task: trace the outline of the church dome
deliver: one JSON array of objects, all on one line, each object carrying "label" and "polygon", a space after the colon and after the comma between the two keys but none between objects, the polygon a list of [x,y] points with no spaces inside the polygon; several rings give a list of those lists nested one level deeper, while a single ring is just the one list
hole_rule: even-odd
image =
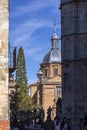
[{"label": "church dome", "polygon": [[56,33],[56,25],[54,22],[54,31],[52,36],[51,37],[51,49],[44,57],[42,61],[42,63],[61,63],[61,53],[58,47],[58,37]]},{"label": "church dome", "polygon": [[42,63],[51,63],[56,62],[57,63],[61,63],[61,54],[59,49],[53,49],[47,53],[44,57]]}]

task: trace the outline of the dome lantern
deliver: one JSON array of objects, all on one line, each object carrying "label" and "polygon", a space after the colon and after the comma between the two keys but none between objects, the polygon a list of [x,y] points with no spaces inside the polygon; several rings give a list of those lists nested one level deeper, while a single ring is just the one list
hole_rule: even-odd
[{"label": "dome lantern", "polygon": [[52,48],[53,49],[59,48],[58,47],[58,36],[56,32],[56,22],[54,20],[54,28],[53,35],[51,36]]},{"label": "dome lantern", "polygon": [[54,22],[54,28],[53,35],[51,37],[51,43],[52,47],[51,45],[51,49],[44,57],[42,63],[61,63],[61,55],[60,51],[58,47],[58,37],[56,33],[56,22]]}]

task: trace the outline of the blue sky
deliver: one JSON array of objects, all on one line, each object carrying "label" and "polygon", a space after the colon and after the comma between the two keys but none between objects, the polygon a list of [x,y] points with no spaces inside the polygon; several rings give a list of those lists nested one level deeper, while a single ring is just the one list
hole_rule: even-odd
[{"label": "blue sky", "polygon": [[[23,47],[26,61],[26,66],[28,82],[30,84],[38,80],[37,75],[37,71],[38,73],[39,66],[42,61],[45,54],[49,51],[51,47],[51,43],[50,39],[52,34],[53,34],[53,27],[54,19],[56,19],[57,28],[57,32],[59,39],[60,37],[61,26],[60,23],[60,12],[59,8],[60,4],[60,0],[10,0],[10,42],[11,46],[17,46],[17,48],[18,50],[21,45]],[[59,42],[59,49],[60,47],[60,40]]]}]

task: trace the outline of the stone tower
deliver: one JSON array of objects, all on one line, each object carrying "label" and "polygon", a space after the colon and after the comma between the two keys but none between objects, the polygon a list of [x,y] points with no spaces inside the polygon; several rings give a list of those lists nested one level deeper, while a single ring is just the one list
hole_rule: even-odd
[{"label": "stone tower", "polygon": [[71,118],[71,120],[74,125],[78,123],[83,119],[87,113],[87,0],[61,0],[61,7],[60,5],[61,13],[61,31],[62,57],[62,76],[63,74],[62,81],[63,100],[62,109],[62,116],[64,117]]},{"label": "stone tower", "polygon": [[11,129],[9,127],[9,113],[8,115],[9,110],[8,93],[8,42],[9,26],[9,12],[8,7],[9,3],[8,0],[0,0],[0,130],[7,130]]}]

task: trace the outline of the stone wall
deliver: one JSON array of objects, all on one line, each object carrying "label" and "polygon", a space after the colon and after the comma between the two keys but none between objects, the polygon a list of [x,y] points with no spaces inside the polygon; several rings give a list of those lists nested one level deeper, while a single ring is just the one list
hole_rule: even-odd
[{"label": "stone wall", "polygon": [[86,94],[87,90],[86,83],[87,85],[87,78],[86,80],[87,74],[87,33],[87,1],[79,0],[75,1],[71,0],[61,0],[61,37],[62,45],[62,64],[63,62],[62,72],[63,78],[62,83],[63,97],[62,102],[63,100],[62,109],[62,113],[63,117],[71,118],[73,124],[79,123],[82,118],[83,120],[87,112],[87,98]]},{"label": "stone wall", "polygon": [[10,1],[6,0],[0,0],[0,130],[9,130],[9,113],[8,115],[9,109],[8,93],[8,44],[9,28],[9,17],[8,2]]}]

